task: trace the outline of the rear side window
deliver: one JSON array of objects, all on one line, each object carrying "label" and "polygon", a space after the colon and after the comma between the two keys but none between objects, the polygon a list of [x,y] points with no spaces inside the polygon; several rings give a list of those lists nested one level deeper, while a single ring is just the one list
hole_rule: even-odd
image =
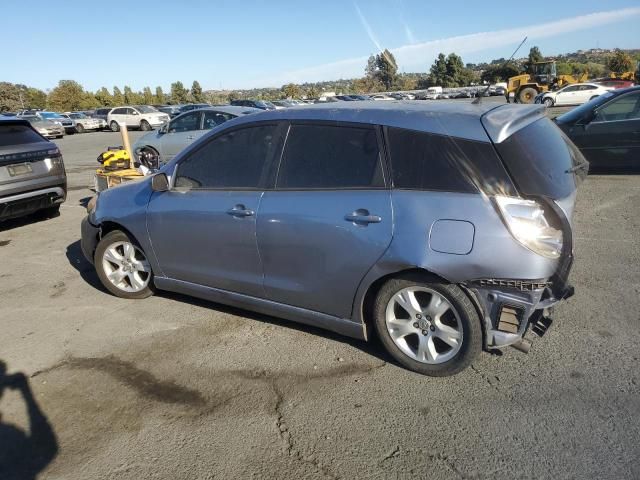
[{"label": "rear side window", "polygon": [[176,177],[175,186],[179,187],[199,189],[253,189],[261,187],[268,162],[278,148],[277,125],[263,125],[233,131],[215,138],[201,148],[195,151],[179,164]]},{"label": "rear side window", "polygon": [[321,125],[291,125],[278,176],[277,187],[287,189],[331,189],[384,187],[376,130],[372,128],[367,128]]},{"label": "rear side window", "polygon": [[552,121],[547,118],[542,118],[519,130],[502,142],[497,144],[496,147],[520,192],[526,195],[537,195],[544,196],[554,199],[562,199],[569,195],[576,189],[579,178],[576,172],[572,172],[572,168],[586,161],[577,148]]},{"label": "rear side window", "polygon": [[405,189],[444,191],[467,193],[474,193],[481,190],[488,194],[500,193],[507,194],[515,192],[513,186],[491,143],[475,141],[416,131],[394,128],[388,128],[387,135],[391,160],[393,184],[394,188]]},{"label": "rear side window", "polygon": [[30,127],[23,125],[4,125],[0,124],[0,147],[27,144],[39,142],[43,142],[46,141]]}]

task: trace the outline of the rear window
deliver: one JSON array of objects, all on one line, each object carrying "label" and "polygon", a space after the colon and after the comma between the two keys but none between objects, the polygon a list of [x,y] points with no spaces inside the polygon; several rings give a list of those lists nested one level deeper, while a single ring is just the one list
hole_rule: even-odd
[{"label": "rear window", "polygon": [[4,125],[0,124],[0,147],[27,144],[46,141],[30,127],[23,125]]},{"label": "rear window", "polygon": [[474,193],[481,190],[488,194],[512,194],[514,188],[492,145],[488,142],[481,142],[422,132],[388,127],[387,133],[392,169],[393,187],[401,189],[428,190],[467,193]]},{"label": "rear window", "polygon": [[578,178],[577,174],[571,171],[572,167],[579,165],[586,161],[580,152],[556,125],[546,118],[542,118],[521,129],[496,146],[508,170],[521,193],[527,195],[538,195],[556,199],[564,198],[574,192],[577,186]]}]

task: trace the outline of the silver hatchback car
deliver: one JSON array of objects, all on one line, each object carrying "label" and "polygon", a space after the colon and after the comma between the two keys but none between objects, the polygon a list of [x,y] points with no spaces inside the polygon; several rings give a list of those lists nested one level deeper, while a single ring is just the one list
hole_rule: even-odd
[{"label": "silver hatchback car", "polygon": [[266,112],[233,119],[196,141],[149,179],[104,191],[89,204],[89,216],[82,222],[82,248],[106,289],[122,298],[145,298],[158,289],[187,294],[320,327],[365,340],[376,334],[393,359],[408,368],[427,375],[444,376],[462,371],[482,349],[493,350],[512,345],[527,352],[530,342],[524,334],[542,335],[550,325],[549,308],[574,293],[567,280],[573,257],[571,220],[578,183],[588,165],[576,148],[537,106],[370,101],[337,103]]}]

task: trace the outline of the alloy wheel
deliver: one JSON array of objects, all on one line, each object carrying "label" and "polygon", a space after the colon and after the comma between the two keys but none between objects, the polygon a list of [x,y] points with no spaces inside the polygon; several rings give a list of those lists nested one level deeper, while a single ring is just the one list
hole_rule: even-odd
[{"label": "alloy wheel", "polygon": [[102,260],[102,265],[107,278],[116,288],[124,292],[133,293],[139,292],[148,286],[151,276],[151,268],[143,252],[130,242],[122,241],[111,244],[104,252]]},{"label": "alloy wheel", "polygon": [[430,364],[440,364],[448,361],[458,353],[463,343],[463,330],[461,321],[458,313],[452,304],[440,293],[430,288],[419,286],[411,286],[403,289],[394,294],[389,301],[386,308],[385,317],[386,328],[394,344],[408,357],[419,362]]}]

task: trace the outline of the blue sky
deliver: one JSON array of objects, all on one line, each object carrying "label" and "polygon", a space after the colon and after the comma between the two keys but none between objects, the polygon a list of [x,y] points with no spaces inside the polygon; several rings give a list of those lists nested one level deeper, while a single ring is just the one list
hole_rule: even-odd
[{"label": "blue sky", "polygon": [[353,1],[259,0],[100,1],[52,0],[4,1],[0,9],[3,19],[3,44],[0,55],[0,81],[22,83],[44,89],[54,87],[60,79],[74,79],[90,90],[128,85],[137,90],[145,86],[168,88],[171,82],[180,80],[187,86],[197,79],[204,89],[280,86],[285,83],[361,76],[368,56],[380,47],[392,49],[403,72],[426,71],[439,51],[460,53],[466,63],[508,56],[526,34],[530,38],[520,52],[524,57],[533,44],[549,55],[591,48],[640,48],[640,5],[638,1],[611,1],[573,0],[538,2],[539,6],[514,9],[514,1],[452,2],[420,0]]}]

